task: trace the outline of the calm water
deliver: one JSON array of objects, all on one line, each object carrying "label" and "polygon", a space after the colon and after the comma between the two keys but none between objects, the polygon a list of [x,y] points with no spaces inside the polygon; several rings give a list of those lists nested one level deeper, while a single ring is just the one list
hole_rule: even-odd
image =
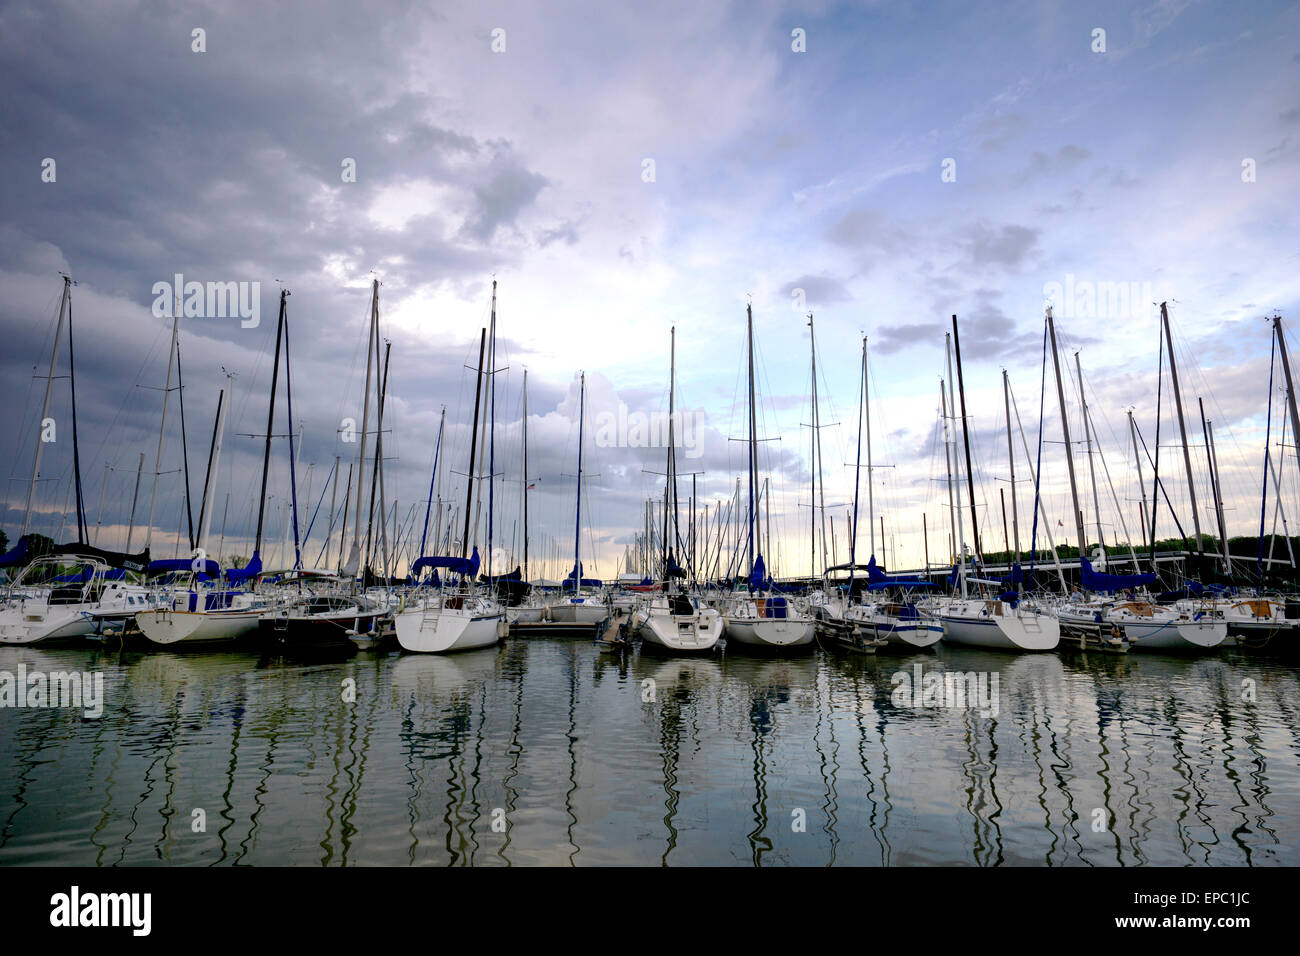
[{"label": "calm water", "polygon": [[[1228,652],[1209,657],[1008,655],[953,649],[913,657],[753,659],[734,654],[693,661],[603,651],[582,639],[511,640],[500,648],[447,657],[365,653],[338,663],[294,663],[246,654],[179,654],[0,648],[0,671],[103,670],[106,704],[99,720],[71,710],[0,709],[0,864],[587,865],[1164,864],[1271,865],[1300,863],[1300,689],[1296,667]],[[1001,687],[996,718],[965,708],[904,708],[891,703],[892,674],[922,668],[996,673]],[[192,831],[196,808],[206,814],[206,832]],[[347,678],[355,681],[356,703],[342,701]]]}]

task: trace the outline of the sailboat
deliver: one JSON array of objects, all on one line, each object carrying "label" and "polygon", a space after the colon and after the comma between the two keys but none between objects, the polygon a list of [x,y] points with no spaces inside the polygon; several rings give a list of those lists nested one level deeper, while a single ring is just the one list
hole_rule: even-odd
[{"label": "sailboat", "polygon": [[[192,587],[170,592],[166,601],[156,608],[136,614],[136,625],[149,641],[163,646],[220,644],[249,637],[257,632],[261,616],[274,608],[274,601],[268,596],[245,588],[256,584],[263,572],[262,553],[267,480],[269,471],[271,442],[282,345],[284,340],[287,290],[281,290],[266,432],[256,535],[253,555],[244,568],[223,570],[213,561],[196,558],[193,567]],[[157,562],[150,569],[159,574],[184,573],[184,568]],[[215,584],[212,588],[202,587],[208,580]]]},{"label": "sailboat", "polygon": [[[633,618],[633,625],[644,646],[672,653],[698,653],[711,651],[722,636],[722,617],[716,609],[702,605],[698,596],[688,593],[680,583],[688,574],[677,564],[673,542],[681,543],[677,512],[675,445],[675,326],[670,334],[669,435],[665,495],[662,570],[663,583],[661,592],[637,608]],[[669,513],[671,509],[672,539],[669,538]]]},{"label": "sailboat", "polygon": [[[912,651],[931,647],[942,638],[943,626],[917,605],[911,596],[916,590],[930,587],[930,581],[890,577],[877,565],[874,551],[875,533],[874,495],[867,351],[867,338],[863,336],[859,436],[856,467],[860,468],[864,423],[867,453],[868,521],[872,551],[866,566],[867,580],[861,601],[855,603],[850,599],[842,615],[851,640],[850,650],[861,651],[872,641],[882,648]],[[858,482],[856,472],[853,523],[850,541],[850,574],[857,570],[854,564],[857,534]],[[832,634],[844,639],[846,629],[840,629]]]},{"label": "sailboat", "polygon": [[[1167,652],[1208,650],[1220,645],[1227,638],[1227,625],[1221,616],[1179,603],[1164,605],[1134,596],[1130,600],[1067,601],[1058,608],[1058,617],[1067,636],[1079,636],[1084,642],[1095,634],[1104,645],[1119,642],[1133,650]],[[1075,481],[1056,342],[1055,327],[1049,306],[1046,317],[1047,330],[1053,352],[1072,498],[1080,544],[1080,582],[1084,592],[1111,593],[1122,590],[1134,593],[1156,582],[1155,572],[1127,575],[1106,574],[1095,570],[1090,560],[1083,556],[1084,529]],[[1162,303],[1161,316],[1165,340],[1169,343],[1171,380],[1173,385],[1194,517],[1196,512],[1194,487],[1171,335],[1166,307]],[[1093,481],[1094,508],[1098,513],[1098,533],[1101,529],[1095,477]],[[1097,560],[1105,562],[1104,547],[1098,544]],[[1084,427],[1089,428],[1086,401],[1084,407]],[[1200,543],[1199,517],[1195,518],[1197,539]],[[1152,546],[1154,551],[1154,509],[1152,527]],[[1089,430],[1086,434],[1091,448],[1091,434]],[[1080,372],[1080,393],[1084,386]]]},{"label": "sailboat", "polygon": [[561,593],[556,600],[547,604],[543,613],[543,618],[557,625],[601,626],[609,620],[611,608],[601,580],[583,578],[580,556],[583,466],[582,461],[583,422],[585,406],[585,372],[580,377],[577,485],[574,542],[574,568],[562,583]]},{"label": "sailboat", "polygon": [[393,616],[397,640],[404,651],[429,653],[448,653],[490,646],[502,639],[508,631],[504,608],[494,597],[477,589],[474,584],[481,563],[477,547],[467,556],[471,538],[471,517],[474,512],[476,461],[479,451],[480,409],[485,376],[484,360],[489,359],[486,375],[491,389],[495,346],[496,283],[494,279],[492,297],[492,352],[488,352],[488,329],[481,331],[469,465],[466,474],[466,496],[460,556],[441,555],[421,556],[412,564],[411,574],[417,580],[424,571],[430,571],[430,579],[418,588]]},{"label": "sailboat", "polygon": [[815,633],[813,619],[792,606],[786,598],[772,593],[762,554],[757,547],[756,513],[754,493],[757,474],[757,433],[754,370],[754,346],[752,305],[747,305],[748,390],[749,426],[747,465],[749,484],[748,519],[749,529],[747,547],[749,570],[748,590],[744,597],[732,597],[726,604],[723,616],[724,634],[728,641],[752,648],[811,648]]},{"label": "sailboat", "polygon": [[[973,597],[969,594],[965,543],[960,515],[960,481],[956,483],[958,503],[954,510],[957,530],[958,564],[954,569],[953,582],[960,585],[960,596],[939,604],[938,615],[943,627],[944,641],[953,644],[1016,651],[1047,651],[1056,648],[1060,639],[1060,623],[1055,617],[1039,610],[1033,602],[1021,598],[1018,581],[1014,591],[996,593],[988,597]],[[966,420],[957,320],[955,314],[952,318],[953,332],[949,344],[949,399],[952,387],[951,362],[955,354],[961,404],[962,430],[975,552],[980,553],[968,430]],[[978,581],[976,583],[1003,586],[1002,581]],[[949,445],[945,415],[945,446]],[[1035,489],[1035,508],[1039,496]]]},{"label": "sailboat", "polygon": [[34,494],[46,437],[39,433],[22,532],[14,548],[0,558],[0,567],[24,566],[14,580],[4,589],[0,611],[0,644],[31,644],[81,638],[119,629],[136,611],[153,603],[150,590],[127,581],[127,571],[142,572],[149,563],[149,548],[136,556],[92,547],[88,542],[80,473],[70,277],[65,275],[40,421],[47,420],[63,327],[67,325],[73,445],[73,476],[76,493],[77,541],[60,546],[39,535],[29,534]]},{"label": "sailboat", "polygon": [[[357,644],[377,639],[389,608],[354,591],[344,591],[341,577],[324,570],[303,568],[298,513],[297,473],[298,465],[293,429],[291,361],[287,313],[282,308],[286,410],[290,479],[290,503],[294,550],[293,566],[272,576],[280,583],[283,600],[259,618],[260,636],[269,645],[295,652],[324,649],[354,651]],[[375,282],[372,321],[377,322],[377,300],[378,286]],[[382,433],[383,401],[381,397],[378,427]],[[377,443],[376,457],[382,456],[381,446]],[[385,383],[388,364],[385,360]]]}]

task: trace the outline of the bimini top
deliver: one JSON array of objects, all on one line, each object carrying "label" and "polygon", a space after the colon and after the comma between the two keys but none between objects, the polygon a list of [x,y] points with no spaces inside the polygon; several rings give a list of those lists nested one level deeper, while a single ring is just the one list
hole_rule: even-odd
[{"label": "bimini top", "polygon": [[1081,583],[1083,588],[1090,591],[1113,591],[1136,587],[1152,583],[1156,580],[1156,575],[1152,573],[1121,575],[1107,574],[1094,571],[1092,564],[1087,558],[1081,558]]},{"label": "bimini top", "polygon": [[465,575],[472,577],[476,575],[480,564],[480,559],[477,547],[475,547],[470,558],[466,558],[447,556],[422,556],[415,561],[411,568],[411,573],[418,576],[420,572],[426,569],[445,569],[450,572]]}]

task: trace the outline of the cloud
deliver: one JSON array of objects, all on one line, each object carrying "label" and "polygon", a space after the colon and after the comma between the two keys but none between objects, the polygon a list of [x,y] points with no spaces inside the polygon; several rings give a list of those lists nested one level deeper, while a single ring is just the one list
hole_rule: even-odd
[{"label": "cloud", "polygon": [[842,302],[850,301],[852,297],[849,291],[839,279],[828,275],[812,275],[806,274],[785,284],[781,290],[783,296],[789,298],[797,288],[803,291],[805,300],[809,308],[817,308]]},{"label": "cloud", "polygon": [[968,265],[977,270],[992,267],[1000,267],[1009,271],[1021,268],[1038,250],[1038,243],[1041,233],[1038,228],[1015,225],[992,226],[979,221],[963,229],[958,241]]}]

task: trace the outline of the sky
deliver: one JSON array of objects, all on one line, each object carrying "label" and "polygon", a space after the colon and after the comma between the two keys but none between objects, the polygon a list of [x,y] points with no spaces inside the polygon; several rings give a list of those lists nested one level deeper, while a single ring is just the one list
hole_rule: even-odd
[{"label": "sky", "polygon": [[[7,470],[0,526],[13,540],[22,531],[63,280],[70,274],[83,494],[92,542],[115,549],[148,541],[155,557],[189,554],[182,467],[187,452],[196,522],[219,392],[234,375],[205,551],[243,559],[252,551],[280,288],[287,288],[300,530],[314,520],[303,563],[318,564],[333,493],[338,517],[359,452],[345,420],[361,421],[372,281],[378,278],[381,336],[392,344],[383,437],[385,507],[415,554],[429,496],[451,503],[441,525],[462,522],[479,341],[497,284],[491,499],[496,568],[521,562],[523,487],[528,490],[531,577],[562,577],[573,565],[575,524],[585,573],[613,577],[663,487],[666,452],[608,425],[668,411],[671,343],[675,343],[675,401],[692,443],[677,452],[683,527],[692,484],[712,535],[741,481],[734,517],[748,514],[746,306],[753,306],[759,485],[766,563],[778,575],[801,575],[847,557],[857,474],[857,555],[901,569],[950,560],[951,523],[939,394],[952,315],[958,318],[979,530],[985,551],[1004,547],[1003,496],[1030,543],[1034,461],[1042,504],[1038,539],[1075,540],[1055,382],[1043,349],[1044,306],[1053,308],[1082,509],[1108,543],[1140,539],[1151,461],[1138,479],[1127,413],[1154,455],[1159,367],[1161,474],[1180,525],[1193,526],[1166,358],[1161,362],[1158,302],[1168,301],[1201,525],[1215,525],[1200,401],[1213,430],[1228,534],[1258,534],[1267,427],[1282,485],[1281,516],[1300,524],[1300,471],[1284,442],[1280,369],[1270,390],[1270,316],[1293,323],[1300,303],[1300,4],[1155,3],[742,3],[209,4],[12,2],[0,5],[0,55],[8,88],[0,107],[0,400],[8,411],[0,439]],[[30,528],[68,541],[75,537],[66,330],[50,393],[56,440],[45,443]],[[172,325],[154,287],[180,273],[190,282],[257,283],[259,320],[184,314],[177,323],[184,388],[170,392],[160,457],[159,435]],[[281,382],[268,483],[264,561],[292,563],[288,421]],[[810,311],[815,330],[824,510],[812,504]],[[1011,485],[1002,369],[1015,396],[1016,484]],[[866,337],[871,469],[858,393]],[[522,467],[523,375],[528,370],[528,475]],[[583,496],[576,514],[581,380]],[[1074,353],[1093,429],[1085,433]],[[446,428],[433,481],[434,452],[444,407]],[[725,548],[720,571],[746,562]],[[1175,533],[1163,504],[1156,532]],[[1278,511],[1271,478],[1266,521]]]}]

